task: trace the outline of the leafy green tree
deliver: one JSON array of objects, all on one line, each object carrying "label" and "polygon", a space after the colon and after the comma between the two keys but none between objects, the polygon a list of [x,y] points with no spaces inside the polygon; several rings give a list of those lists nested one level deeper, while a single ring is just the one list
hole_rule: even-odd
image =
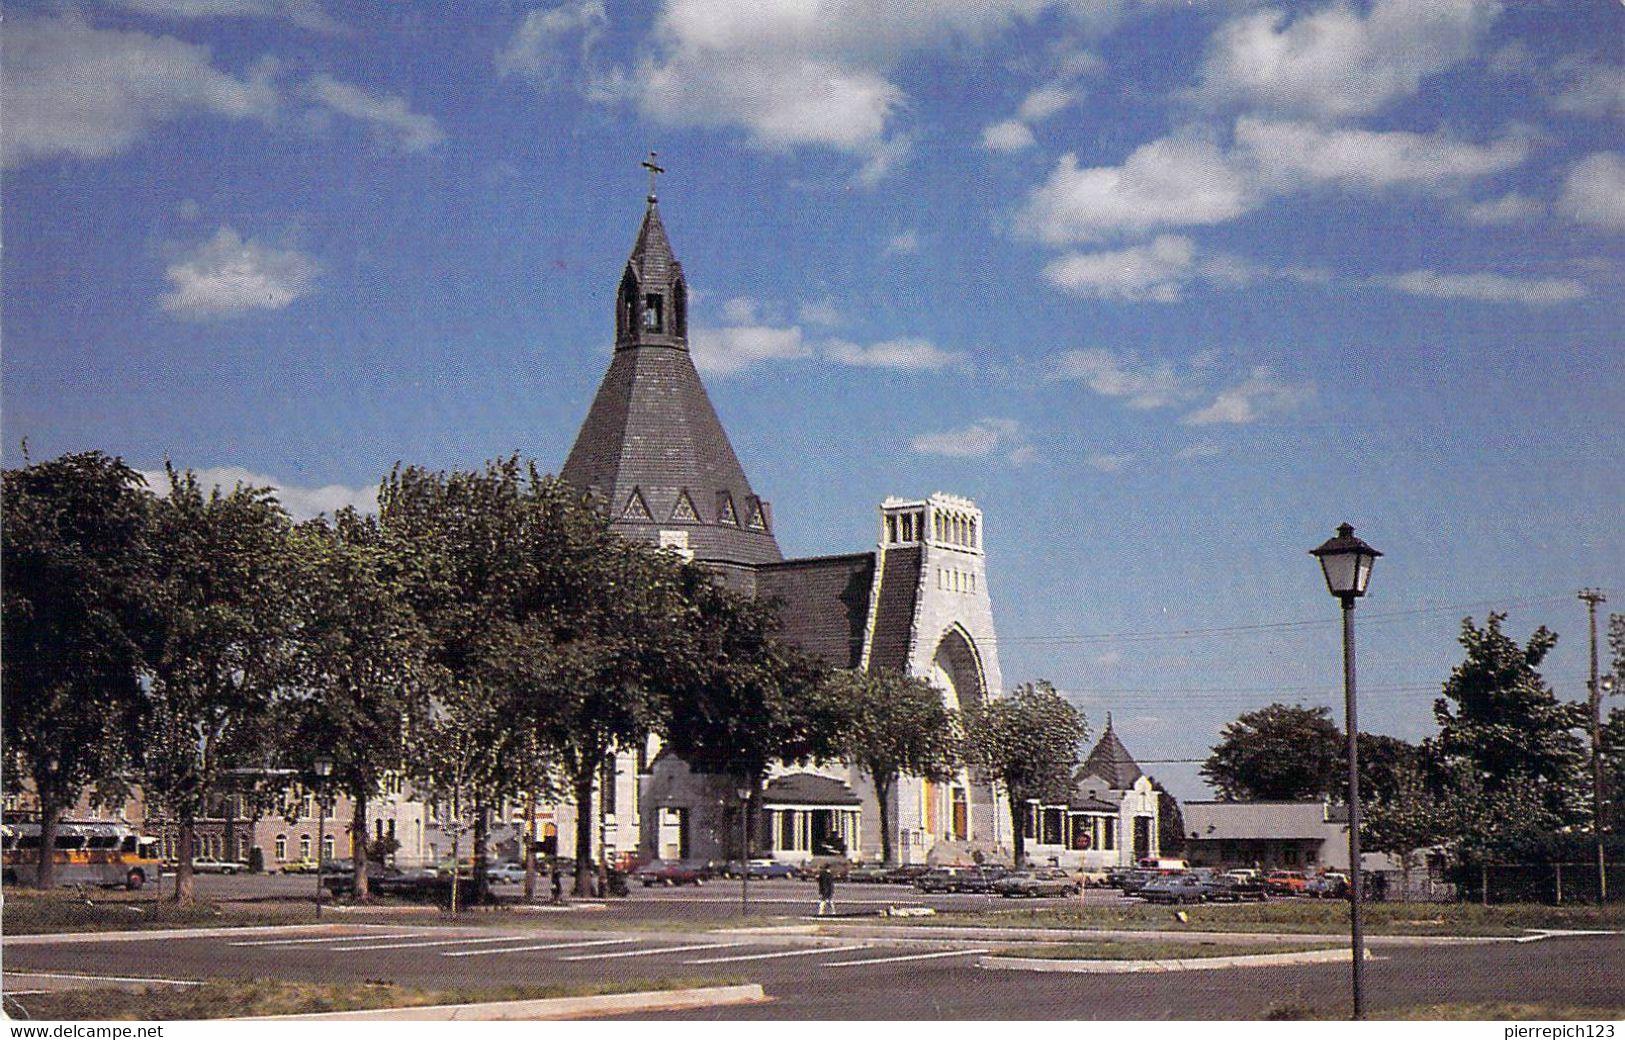
[{"label": "leafy green tree", "polygon": [[297,526],[291,545],[300,570],[290,601],[295,613],[297,666],[290,761],[308,770],[317,754],[327,754],[334,764],[324,794],[345,793],[353,800],[351,831],[357,899],[369,898],[368,806],[387,774],[404,768],[407,734],[426,712],[425,668],[428,639],[406,600],[399,567],[390,556],[376,520],[344,508],[330,522],[321,518]]},{"label": "leafy green tree", "polygon": [[[1387,801],[1401,788],[1423,772],[1424,762],[1421,747],[1391,736],[1361,732],[1359,739],[1359,766],[1362,801]],[[1341,800],[1346,800],[1345,768],[1339,771],[1333,785],[1334,794]]]},{"label": "leafy green tree", "polygon": [[39,802],[41,823],[38,887],[54,885],[53,849],[61,814],[92,784],[103,798],[118,794],[133,752],[128,737],[136,729],[141,705],[138,677],[146,622],[150,496],[141,477],[117,458],[89,451],[4,472],[1,497],[0,552],[5,660],[4,736],[8,766],[30,779]]},{"label": "leafy green tree", "polygon": [[878,804],[883,863],[892,862],[890,798],[900,775],[906,774],[941,783],[952,778],[958,765],[959,728],[956,717],[945,705],[941,691],[925,680],[889,670],[870,672],[841,670],[832,673],[826,695],[833,698],[841,715],[840,742],[842,757],[858,765],[874,785]]},{"label": "leafy green tree", "polygon": [[205,493],[194,473],[169,470],[170,493],[154,502],[151,533],[154,625],[147,653],[148,676],[141,776],[144,789],[178,826],[176,900],[188,904],[194,899],[192,867],[196,821],[212,803],[225,769],[262,758],[279,721],[272,707],[276,696],[292,676],[292,613],[288,605],[294,574],[289,544],[291,522],[270,489],[242,486]]},{"label": "leafy green tree", "polygon": [[1525,789],[1538,792],[1540,808],[1538,824],[1549,830],[1581,820],[1588,786],[1584,778],[1585,748],[1577,733],[1585,723],[1583,705],[1559,702],[1537,670],[1558,638],[1542,625],[1522,647],[1501,631],[1506,614],[1491,613],[1484,628],[1476,627],[1471,618],[1464,619],[1460,640],[1467,653],[1464,661],[1453,670],[1433,708],[1440,730],[1434,745],[1447,764],[1467,766],[1486,795]]},{"label": "leafy green tree", "polygon": [[[669,662],[661,683],[669,694],[660,732],[668,748],[697,773],[732,776],[751,791],[746,809],[748,821],[760,821],[760,788],[771,764],[834,760],[840,755],[841,712],[825,686],[828,671],[818,660],[778,639],[780,617],[772,604],[738,595],[717,586],[707,574],[689,568],[683,597],[693,611],[686,629],[687,647]],[[755,836],[760,828],[747,821],[746,834]]]},{"label": "leafy green tree", "polygon": [[1165,856],[1177,857],[1183,853],[1186,839],[1183,813],[1178,799],[1158,782],[1154,776],[1149,779],[1158,796],[1158,853]]},{"label": "leafy green tree", "polygon": [[1437,812],[1441,832],[1448,837],[1464,873],[1477,869],[1481,902],[1489,904],[1490,868],[1495,862],[1531,848],[1552,832],[1550,810],[1539,789],[1528,784],[1512,784],[1493,789],[1487,785],[1481,772],[1469,760],[1459,759],[1447,765],[1445,779],[1439,795]]},{"label": "leafy green tree", "polygon": [[[1625,708],[1614,707],[1606,714],[1601,733],[1601,743],[1604,780],[1603,803],[1604,830],[1618,836],[1625,828]],[[1612,614],[1609,619],[1608,644],[1613,655],[1610,677],[1613,681],[1612,695],[1625,695],[1625,614]]]},{"label": "leafy green tree", "polygon": [[1383,853],[1400,864],[1404,894],[1410,891],[1410,872],[1416,865],[1416,850],[1442,843],[1449,836],[1453,823],[1437,790],[1429,785],[1426,774],[1418,762],[1400,766],[1391,775],[1386,789],[1374,791],[1372,799],[1364,804],[1361,831],[1362,844],[1371,851]]},{"label": "leafy green tree", "polygon": [[1049,682],[1042,680],[1019,686],[1007,696],[989,698],[965,715],[964,759],[985,779],[1003,784],[1008,794],[1014,840],[1014,861],[1019,867],[1025,860],[1023,819],[1028,801],[1066,797],[1074,768],[1079,764],[1082,745],[1090,734],[1084,714],[1059,694]]},{"label": "leafy green tree", "polygon": [[1318,798],[1332,793],[1343,752],[1344,741],[1327,708],[1275,703],[1259,710],[1244,713],[1223,728],[1220,739],[1199,772],[1224,800],[1294,800]]}]

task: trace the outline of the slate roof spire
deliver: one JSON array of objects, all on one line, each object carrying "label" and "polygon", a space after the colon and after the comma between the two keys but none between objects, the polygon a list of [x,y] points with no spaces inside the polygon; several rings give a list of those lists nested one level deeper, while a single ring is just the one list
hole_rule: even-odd
[{"label": "slate roof spire", "polygon": [[774,537],[771,507],[753,492],[688,352],[686,334],[686,285],[659,212],[651,183],[646,209],[617,293],[615,347],[611,362],[560,474],[565,481],[595,496],[621,534],[688,550],[695,560],[715,566],[732,586],[754,589],[753,566],[782,559]]},{"label": "slate roof spire", "polygon": [[1099,741],[1084,762],[1078,776],[1097,776],[1105,780],[1113,790],[1128,790],[1143,773],[1113,730],[1110,713],[1108,713],[1106,727]]}]

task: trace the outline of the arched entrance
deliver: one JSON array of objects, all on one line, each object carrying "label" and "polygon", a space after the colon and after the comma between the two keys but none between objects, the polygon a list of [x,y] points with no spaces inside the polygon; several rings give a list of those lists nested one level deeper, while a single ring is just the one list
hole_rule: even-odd
[{"label": "arched entrance", "polygon": [[[956,623],[941,636],[931,660],[928,679],[942,691],[948,707],[965,714],[979,707],[986,695],[984,674],[975,644],[964,629]],[[973,791],[968,773],[963,771],[947,785],[926,784],[926,812],[929,830],[943,839],[963,842],[973,838],[977,829],[972,827],[972,804],[985,802],[990,794],[984,788]]]}]

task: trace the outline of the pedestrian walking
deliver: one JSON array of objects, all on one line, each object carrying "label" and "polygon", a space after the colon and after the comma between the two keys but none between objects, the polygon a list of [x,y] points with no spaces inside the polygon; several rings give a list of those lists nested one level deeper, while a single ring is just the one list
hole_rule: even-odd
[{"label": "pedestrian walking", "polygon": [[556,861],[552,865],[550,881],[551,885],[551,900],[553,904],[561,904],[563,901],[561,872]]},{"label": "pedestrian walking", "polygon": [[833,873],[826,863],[820,868],[817,878],[819,901],[817,915],[822,916],[835,914],[834,899],[835,882]]}]

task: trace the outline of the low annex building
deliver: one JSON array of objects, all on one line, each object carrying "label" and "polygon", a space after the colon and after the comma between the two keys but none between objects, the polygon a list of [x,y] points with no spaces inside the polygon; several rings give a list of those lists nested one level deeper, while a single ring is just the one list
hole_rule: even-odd
[{"label": "low annex building", "polygon": [[1145,775],[1115,733],[1109,712],[1104,733],[1075,775],[1074,785],[1065,804],[1030,801],[1023,825],[1028,854],[1034,862],[1050,862],[1072,869],[1097,870],[1133,866],[1140,858],[1155,855],[1160,846],[1160,798],[1152,780]]}]

